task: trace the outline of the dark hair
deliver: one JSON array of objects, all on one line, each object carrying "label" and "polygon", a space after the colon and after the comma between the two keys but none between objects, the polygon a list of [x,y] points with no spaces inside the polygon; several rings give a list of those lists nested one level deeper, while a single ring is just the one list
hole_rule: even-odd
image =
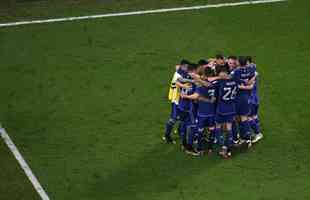
[{"label": "dark hair", "polygon": [[222,72],[224,72],[229,73],[229,69],[228,65],[217,65],[216,68],[216,73],[218,74]]},{"label": "dark hair", "polygon": [[204,59],[200,59],[198,62],[199,67],[200,66],[205,65],[209,64],[207,63],[209,62]]},{"label": "dark hair", "polygon": [[253,56],[246,56],[246,60],[251,63],[253,62],[252,57]]},{"label": "dark hair", "polygon": [[229,56],[228,59],[238,60],[237,59],[237,57],[235,56]]},{"label": "dark hair", "polygon": [[217,59],[224,59],[224,56],[222,54],[218,54],[214,57]]},{"label": "dark hair", "polygon": [[247,65],[247,61],[248,61],[246,57],[244,56],[240,56],[238,60],[241,67],[242,66],[246,66]]},{"label": "dark hair", "polygon": [[188,71],[192,71],[197,69],[198,67],[198,65],[193,63],[190,63],[188,67]]},{"label": "dark hair", "polygon": [[186,65],[187,63],[187,65],[191,63],[187,60],[185,59],[183,59],[180,61],[180,65]]},{"label": "dark hair", "polygon": [[211,77],[215,75],[215,73],[213,69],[209,67],[206,67],[204,70],[204,75],[208,77]]}]

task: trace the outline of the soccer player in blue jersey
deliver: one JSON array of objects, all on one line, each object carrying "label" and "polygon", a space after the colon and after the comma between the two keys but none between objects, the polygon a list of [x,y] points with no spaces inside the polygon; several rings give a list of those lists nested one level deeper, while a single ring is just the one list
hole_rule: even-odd
[{"label": "soccer player in blue jersey", "polygon": [[[217,73],[220,78],[212,84],[216,87],[217,95],[217,103],[216,116],[215,121],[216,119],[216,124],[215,135],[217,136],[219,145],[222,147],[219,153],[222,157],[227,158],[231,156],[231,151],[233,143],[232,128],[232,123],[236,114],[236,107],[235,100],[238,89],[238,83],[233,79],[231,77],[227,78],[229,74],[229,69],[227,65],[217,66]],[[224,140],[223,132],[226,131],[226,137]]]},{"label": "soccer player in blue jersey", "polygon": [[175,142],[172,137],[171,135],[173,128],[175,124],[179,119],[179,114],[180,112],[178,108],[179,101],[180,95],[180,88],[183,87],[187,87],[186,85],[181,83],[177,82],[179,80],[183,77],[184,79],[187,75],[187,68],[189,64],[189,61],[183,59],[180,63],[180,64],[176,66],[176,72],[175,72],[170,85],[169,93],[168,98],[171,102],[171,111],[170,116],[166,124],[166,128],[164,136],[161,138],[166,142],[175,144]]},{"label": "soccer player in blue jersey", "polygon": [[[204,132],[205,128],[208,128],[209,134],[209,140],[208,140],[210,149],[213,144],[215,135],[214,130],[215,132],[215,114],[216,104],[215,89],[213,85],[211,85],[207,87],[205,86],[197,86],[195,93],[191,95],[181,95],[182,99],[183,98],[194,100],[198,100],[197,120],[198,134],[198,139],[197,150],[194,150],[193,146],[188,146],[187,153],[197,156],[198,155],[203,155],[205,150],[204,143]],[[205,72],[204,74],[205,78],[214,76],[214,71],[210,68],[205,68]],[[194,134],[190,131],[190,135]],[[193,137],[188,137],[191,138]]]},{"label": "soccer player in blue jersey", "polygon": [[246,85],[252,85],[252,86],[252,87],[248,87],[240,88],[238,91],[236,98],[236,113],[240,119],[239,126],[240,135],[241,139],[247,143],[250,148],[251,144],[251,130],[249,122],[250,106],[250,102],[249,104],[251,93],[252,93],[253,84],[252,83],[254,79],[255,82],[255,76],[256,76],[255,72],[256,70],[254,68],[247,65],[247,58],[243,56],[241,56],[238,61],[239,61],[239,67],[235,69],[232,73],[233,78],[239,82],[243,82],[245,86]]},{"label": "soccer player in blue jersey", "polygon": [[[251,127],[255,134],[253,139],[252,142],[255,143],[262,139],[263,138],[263,134],[261,132],[260,128],[260,124],[258,114],[259,103],[258,88],[258,77],[257,75],[255,81],[254,85],[250,98],[250,107],[249,122]],[[247,57],[247,63],[249,67],[253,67],[255,70],[256,72],[256,64],[252,62],[252,57],[248,56]],[[256,74],[258,75],[257,71]]]},{"label": "soccer player in blue jersey", "polygon": [[[189,148],[187,139],[188,133],[188,129],[191,128],[193,132],[193,130],[195,126],[195,115],[194,117],[195,108],[192,100],[185,98],[181,97],[185,95],[190,95],[194,93],[195,91],[196,86],[190,76],[187,73],[187,76],[178,80],[177,83],[180,87],[181,89],[180,90],[181,96],[179,101],[178,108],[180,111],[179,115],[180,119],[180,131],[181,143],[182,149],[186,149],[185,150]],[[197,69],[197,65],[193,64],[189,64],[191,65],[188,65],[188,73],[195,73]],[[183,85],[187,86],[185,87],[181,86]]]},{"label": "soccer player in blue jersey", "polygon": [[[227,78],[229,74],[229,67],[226,65],[218,67],[218,74],[220,78],[214,84],[217,90],[217,100],[216,123],[216,134],[218,137],[218,141],[221,147],[220,154],[223,158],[230,158],[232,151],[231,153],[233,142],[232,127],[232,123],[235,117],[238,112],[238,107],[237,95],[240,91],[245,90],[250,90],[253,88],[253,84],[250,84],[243,80],[237,79],[234,76]],[[226,130],[226,137],[224,140],[224,136],[221,134]]]},{"label": "soccer player in blue jersey", "polygon": [[[231,74],[232,73],[236,70],[236,69],[238,66],[238,61],[236,56],[229,56],[227,59],[227,64],[229,68]],[[238,123],[236,118],[235,118],[232,124],[232,131],[234,144],[238,144],[239,140],[238,142]]]}]

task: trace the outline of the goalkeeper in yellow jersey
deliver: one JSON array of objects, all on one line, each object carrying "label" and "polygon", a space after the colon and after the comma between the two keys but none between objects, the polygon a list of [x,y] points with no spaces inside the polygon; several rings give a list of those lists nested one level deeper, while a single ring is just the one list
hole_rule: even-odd
[{"label": "goalkeeper in yellow jersey", "polygon": [[171,103],[171,113],[166,125],[165,133],[162,139],[167,143],[171,143],[175,144],[175,142],[172,137],[171,134],[175,124],[179,119],[179,109],[178,107],[180,95],[180,88],[185,88],[189,85],[180,83],[179,79],[180,80],[185,78],[184,74],[186,74],[189,63],[187,60],[182,60],[179,65],[176,66],[176,70],[171,81],[168,97],[168,98]]}]

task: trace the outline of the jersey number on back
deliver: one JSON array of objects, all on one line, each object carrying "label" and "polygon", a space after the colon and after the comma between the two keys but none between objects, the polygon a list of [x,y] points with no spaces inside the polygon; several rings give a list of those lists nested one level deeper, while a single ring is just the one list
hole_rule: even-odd
[{"label": "jersey number on back", "polygon": [[224,87],[223,89],[225,93],[222,98],[225,102],[226,101],[234,100],[237,92],[236,91],[237,88],[236,87],[230,88],[232,87]]},{"label": "jersey number on back", "polygon": [[209,90],[208,89],[208,93],[209,97],[214,97],[215,95],[215,90],[213,89]]}]

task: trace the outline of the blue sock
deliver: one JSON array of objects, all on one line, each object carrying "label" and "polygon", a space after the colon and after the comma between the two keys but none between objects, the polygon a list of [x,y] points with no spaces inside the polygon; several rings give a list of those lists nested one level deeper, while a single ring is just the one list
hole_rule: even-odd
[{"label": "blue sock", "polygon": [[209,149],[213,149],[214,139],[215,141],[215,134],[216,136],[215,131],[216,133],[215,129],[211,130],[210,129],[210,133],[208,139],[208,147]]},{"label": "blue sock", "polygon": [[192,146],[197,132],[195,131],[197,130],[196,125],[191,125],[190,128],[190,130],[188,138],[188,144]]},{"label": "blue sock", "polygon": [[237,122],[235,121],[233,121],[232,126],[232,132],[233,140],[236,141],[238,140],[238,131]]},{"label": "blue sock", "polygon": [[230,149],[232,147],[233,143],[233,137],[232,130],[228,130],[226,134],[225,146],[226,146]]},{"label": "blue sock", "polygon": [[180,138],[183,145],[187,144],[186,143],[186,138],[187,126],[185,122],[183,121],[181,121],[180,124],[180,129],[179,127],[180,133]]},{"label": "blue sock", "polygon": [[194,125],[191,130],[194,132],[194,136],[193,140],[196,141],[194,140],[198,140],[199,135],[198,130],[198,126],[196,125]]},{"label": "blue sock", "polygon": [[179,125],[177,129],[177,131],[180,138],[181,136],[181,123],[179,123]]},{"label": "blue sock", "polygon": [[197,136],[198,143],[197,150],[200,151],[204,150],[204,149],[203,145],[204,147],[203,140],[203,133],[204,129],[198,129],[198,138]]},{"label": "blue sock", "polygon": [[175,122],[175,120],[171,119],[170,118],[166,124],[165,136],[168,137],[172,136],[171,135],[171,133],[173,129]]},{"label": "blue sock", "polygon": [[215,134],[219,145],[222,146],[224,146],[224,137],[221,129],[217,128],[215,130]]},{"label": "blue sock", "polygon": [[260,133],[259,126],[258,127],[255,119],[254,119],[249,121],[251,128],[255,134],[256,134]]},{"label": "blue sock", "polygon": [[240,124],[240,134],[241,138],[246,140],[250,139],[251,134],[250,130],[250,126],[248,121],[241,121]]},{"label": "blue sock", "polygon": [[254,119],[257,132],[260,133],[261,131],[260,125],[260,121],[259,118],[255,118],[257,119]]}]

